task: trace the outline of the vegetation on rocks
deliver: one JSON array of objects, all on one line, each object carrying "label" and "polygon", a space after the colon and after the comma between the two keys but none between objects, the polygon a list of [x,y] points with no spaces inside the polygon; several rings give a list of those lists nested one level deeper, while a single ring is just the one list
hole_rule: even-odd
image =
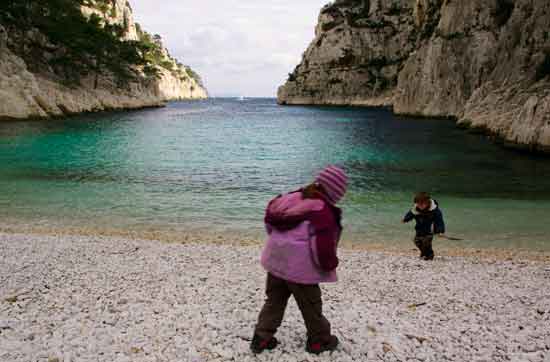
[{"label": "vegetation on rocks", "polygon": [[[82,77],[91,74],[113,74],[119,83],[124,83],[143,74],[147,77],[159,77],[162,67],[181,80],[194,79],[201,85],[200,77],[187,66],[182,65],[170,56],[163,46],[161,36],[147,33],[137,23],[138,40],[123,39],[128,24],[111,24],[95,12],[88,17],[81,12],[81,5],[96,9],[105,17],[116,17],[117,8],[112,0],[46,0],[30,2],[26,0],[14,0],[0,3],[0,23],[9,29],[9,34],[19,34],[12,43],[11,49],[24,59],[33,71],[46,70],[55,74],[67,84],[79,84]],[[45,57],[37,52],[48,53]]]},{"label": "vegetation on rocks", "polygon": [[202,78],[190,67],[179,62],[170,56],[163,46],[161,36],[157,34],[152,35],[142,29],[140,25],[136,24],[139,41],[139,45],[147,65],[144,68],[144,72],[149,75],[158,76],[159,74],[159,67],[168,70],[176,77],[182,80],[194,79],[196,83],[202,86]]},{"label": "vegetation on rocks", "polygon": [[185,99],[202,99],[208,96],[205,87],[192,79],[187,68],[172,58],[162,44],[160,36],[142,35],[141,39],[138,33],[143,33],[134,20],[133,12],[127,0],[12,0],[0,2],[0,85],[0,100],[0,120],[46,119],[85,112],[162,106],[167,101]]},{"label": "vegetation on rocks", "polygon": [[[101,18],[97,15],[86,18],[80,10],[80,6],[85,4],[84,0],[52,0],[38,1],[15,0],[0,3],[0,22],[9,28],[11,33],[27,34],[36,30],[46,38],[41,42],[30,47],[23,44],[16,44],[14,51],[24,58],[31,65],[40,66],[39,61],[29,50],[40,46],[46,51],[51,51],[51,55],[47,57],[46,62],[57,75],[69,80],[78,82],[81,76],[93,72],[111,72],[120,79],[127,79],[135,76],[134,67],[146,65],[147,61],[143,53],[144,46],[140,42],[132,41],[121,41],[122,26],[116,25],[102,24]],[[38,42],[36,39],[25,37],[30,42]]]},{"label": "vegetation on rocks", "polygon": [[185,69],[188,75],[198,83],[196,84],[203,85],[202,79],[201,79],[200,75],[188,66],[185,66]]}]

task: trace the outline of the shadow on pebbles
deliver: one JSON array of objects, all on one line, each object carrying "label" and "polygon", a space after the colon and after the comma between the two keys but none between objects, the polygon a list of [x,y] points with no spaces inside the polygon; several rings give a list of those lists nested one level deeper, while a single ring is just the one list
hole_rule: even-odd
[{"label": "shadow on pebbles", "polygon": [[340,253],[339,283],[323,286],[325,313],[342,343],[336,353],[311,356],[304,349],[306,331],[295,303],[291,301],[283,324],[277,336],[281,343],[276,350],[255,356],[249,352],[249,343],[256,318],[264,299],[264,273],[258,262],[259,248],[199,244],[187,245],[95,237],[0,234],[0,360],[13,362],[126,361],[179,361],[184,362],[245,361],[514,361],[550,362],[550,265],[537,262],[505,261],[478,261],[466,258],[438,258],[433,262],[424,262],[412,257],[375,253],[344,251]]}]

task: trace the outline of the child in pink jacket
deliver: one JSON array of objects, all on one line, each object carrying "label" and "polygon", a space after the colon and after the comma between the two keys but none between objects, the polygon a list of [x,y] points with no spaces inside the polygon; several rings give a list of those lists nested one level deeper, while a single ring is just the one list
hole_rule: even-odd
[{"label": "child in pink jacket", "polygon": [[304,319],[308,335],[306,351],[316,354],[335,350],[339,340],[331,334],[331,326],[322,313],[322,303],[320,283],[337,282],[336,269],[338,265],[337,246],[342,231],[341,220],[341,210],[335,206],[342,198],[347,191],[347,177],[343,169],[336,166],[328,166],[317,177],[314,183],[303,189],[280,196],[271,201],[266,210],[265,223],[269,237],[262,254],[261,263],[268,273],[266,287],[267,298],[264,306],[260,313],[251,345],[251,350],[255,353],[260,353],[266,349],[270,350],[275,348],[278,342],[274,335],[281,324],[288,300],[293,295]]}]

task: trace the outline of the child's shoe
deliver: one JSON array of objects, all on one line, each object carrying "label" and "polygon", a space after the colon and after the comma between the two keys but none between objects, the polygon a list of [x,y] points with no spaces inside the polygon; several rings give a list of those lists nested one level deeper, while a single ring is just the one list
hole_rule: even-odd
[{"label": "child's shoe", "polygon": [[253,353],[255,354],[259,354],[263,352],[265,350],[272,350],[277,347],[278,343],[277,339],[273,337],[271,339],[267,340],[268,339],[263,339],[259,336],[255,334],[252,340],[250,347]]},{"label": "child's shoe", "polygon": [[329,338],[323,341],[318,341],[314,342],[309,339],[306,344],[306,351],[310,353],[318,355],[326,351],[334,351],[338,347],[339,341],[337,337],[332,334]]}]

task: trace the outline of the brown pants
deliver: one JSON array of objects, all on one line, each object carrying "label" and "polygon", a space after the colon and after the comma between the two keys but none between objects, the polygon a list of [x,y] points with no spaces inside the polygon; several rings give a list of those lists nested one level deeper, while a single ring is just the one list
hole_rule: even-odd
[{"label": "brown pants", "polygon": [[266,289],[267,299],[260,313],[255,331],[255,333],[264,339],[271,339],[275,334],[282,322],[289,297],[293,295],[302,314],[307,330],[308,338],[314,341],[323,340],[330,336],[331,330],[330,322],[322,315],[322,305],[321,290],[319,285],[305,285],[292,283],[268,274],[267,278]]},{"label": "brown pants", "polygon": [[421,253],[421,257],[424,257],[429,259],[433,259],[434,257],[434,252],[432,247],[433,235],[427,235],[425,236],[417,236],[414,238],[414,242],[416,246],[417,246]]}]

